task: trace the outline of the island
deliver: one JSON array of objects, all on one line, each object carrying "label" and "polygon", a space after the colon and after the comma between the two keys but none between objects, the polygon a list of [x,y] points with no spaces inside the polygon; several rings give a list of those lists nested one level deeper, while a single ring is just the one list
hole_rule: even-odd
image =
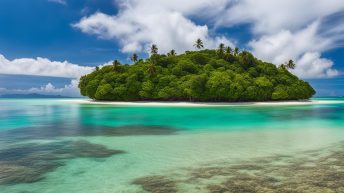
[{"label": "island", "polygon": [[179,55],[173,50],[166,54],[158,54],[158,49],[156,45],[152,45],[150,58],[144,59],[138,59],[137,54],[133,54],[131,58],[134,64],[122,64],[117,60],[113,61],[112,65],[103,66],[102,68],[97,67],[92,73],[85,75],[80,78],[79,86],[81,94],[95,100],[108,101],[180,101],[203,102],[236,102],[259,101],[274,101],[307,99],[311,97],[315,94],[315,90],[306,82],[293,75],[289,70],[295,68],[295,63],[291,60],[284,64],[277,66],[271,63],[265,62],[256,58],[249,51],[241,51],[237,48],[233,49],[231,47],[220,44],[218,49],[204,49],[201,40],[197,40],[195,46],[200,49],[196,51],[187,51]]}]

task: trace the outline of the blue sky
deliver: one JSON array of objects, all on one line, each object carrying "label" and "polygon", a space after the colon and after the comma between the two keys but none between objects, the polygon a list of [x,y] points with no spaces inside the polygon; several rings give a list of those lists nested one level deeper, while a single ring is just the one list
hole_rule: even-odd
[{"label": "blue sky", "polygon": [[229,45],[252,51],[257,57],[267,61],[279,64],[290,58],[297,62],[297,67],[293,73],[309,81],[316,89],[319,96],[335,96],[344,95],[344,34],[344,3],[340,0],[305,0],[301,2],[297,0],[263,0],[259,1],[251,0],[220,0],[215,2],[210,0],[168,1],[140,0],[36,0],[24,1],[2,0],[0,4],[0,69],[0,94],[9,93],[21,93],[36,92],[44,94],[60,94],[74,96],[78,96],[77,80],[81,75],[92,71],[93,67],[105,64],[114,59],[118,59],[126,63],[131,63],[128,59],[133,52],[137,53],[142,57],[147,57],[146,48],[153,43],[157,44],[161,53],[174,48],[179,53],[192,48],[193,41],[199,37],[203,39],[207,48],[215,48],[219,43],[223,42]]}]

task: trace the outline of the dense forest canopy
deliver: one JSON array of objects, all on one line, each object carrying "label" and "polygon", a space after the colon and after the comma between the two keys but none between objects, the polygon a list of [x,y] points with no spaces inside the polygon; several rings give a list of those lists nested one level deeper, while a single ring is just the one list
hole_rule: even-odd
[{"label": "dense forest canopy", "polygon": [[[126,101],[156,100],[163,101],[257,101],[284,100],[307,99],[315,94],[314,89],[306,82],[287,71],[295,67],[295,65],[292,60],[287,63],[277,67],[273,64],[261,61],[254,57],[250,52],[246,51],[241,52],[236,48],[226,47],[222,43],[217,50],[186,51],[184,54],[177,55],[175,51],[171,50],[168,54],[158,54],[158,49],[156,45],[152,45],[151,50],[151,55],[147,60],[140,59],[135,53],[130,59],[135,63],[131,65],[126,64],[122,65],[119,61],[115,60],[112,65],[96,68],[94,72],[84,76],[80,80],[79,87],[82,95],[97,100]],[[199,49],[203,49],[203,41],[197,40],[194,46]]]}]

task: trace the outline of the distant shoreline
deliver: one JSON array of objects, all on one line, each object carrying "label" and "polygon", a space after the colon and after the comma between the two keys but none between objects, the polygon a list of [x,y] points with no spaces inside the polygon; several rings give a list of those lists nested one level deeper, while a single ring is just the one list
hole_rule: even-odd
[{"label": "distant shoreline", "polygon": [[172,102],[166,101],[167,102],[161,101],[138,101],[134,102],[116,101],[97,101],[90,99],[73,99],[69,100],[68,99],[64,100],[64,101],[72,103],[85,104],[97,104],[106,105],[129,106],[169,106],[190,107],[195,106],[193,107],[214,106],[272,106],[295,105],[306,105],[319,104],[323,104],[342,103],[341,101],[329,100],[302,100],[282,101],[278,101],[256,102],[176,102],[170,101]]}]

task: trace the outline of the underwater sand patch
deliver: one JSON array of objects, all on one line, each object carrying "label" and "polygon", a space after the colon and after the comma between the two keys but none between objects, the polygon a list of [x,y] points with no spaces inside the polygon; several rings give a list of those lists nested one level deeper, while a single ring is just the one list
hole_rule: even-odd
[{"label": "underwater sand patch", "polygon": [[109,149],[102,145],[90,143],[83,140],[78,140],[76,141],[64,141],[45,143],[26,143],[18,145],[14,145],[6,149],[0,150],[0,184],[32,183],[44,179],[45,174],[54,170],[59,167],[64,165],[65,160],[77,158],[105,158],[117,154],[125,153],[120,150],[115,150]]}]

